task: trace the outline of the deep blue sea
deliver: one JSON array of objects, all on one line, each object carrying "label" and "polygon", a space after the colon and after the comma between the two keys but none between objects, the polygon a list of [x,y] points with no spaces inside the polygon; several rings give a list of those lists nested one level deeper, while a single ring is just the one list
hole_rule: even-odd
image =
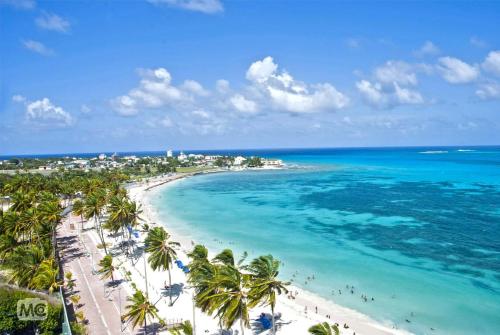
[{"label": "deep blue sea", "polygon": [[[291,168],[283,170],[234,172],[199,176],[180,181],[161,191],[153,201],[160,214],[170,218],[169,227],[217,250],[228,247],[240,252],[247,251],[253,256],[270,253],[283,261],[282,279],[293,279],[295,284],[340,304],[360,311],[376,319],[421,334],[500,334],[500,147],[495,147],[462,148],[333,149],[266,151],[253,153],[283,159]],[[354,295],[345,289],[346,285],[355,286]],[[368,303],[361,299],[362,294],[369,296]],[[314,274],[316,280],[306,280]]]}]

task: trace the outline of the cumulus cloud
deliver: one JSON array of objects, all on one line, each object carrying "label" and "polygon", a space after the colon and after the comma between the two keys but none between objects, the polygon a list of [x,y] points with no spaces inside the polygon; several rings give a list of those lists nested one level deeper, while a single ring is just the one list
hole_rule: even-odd
[{"label": "cumulus cloud", "polygon": [[258,90],[274,109],[294,113],[307,113],[339,109],[348,105],[349,101],[348,97],[337,90],[333,85],[326,83],[309,85],[295,80],[290,74],[284,71],[278,73],[278,65],[274,62],[273,58],[268,56],[261,60],[252,63],[246,73],[246,77],[252,84],[254,89]]},{"label": "cumulus cloud", "polygon": [[26,41],[22,41],[23,46],[27,49],[31,51],[39,54],[45,56],[51,56],[55,54],[53,50],[47,47],[42,43],[37,41],[31,40],[24,40]]},{"label": "cumulus cloud", "polygon": [[487,83],[481,84],[475,93],[481,99],[485,100],[496,99],[500,99],[500,84],[496,82],[491,82]]},{"label": "cumulus cloud", "polygon": [[356,86],[362,97],[370,106],[377,108],[392,108],[398,105],[402,105],[421,104],[425,102],[422,96],[418,91],[400,86],[397,82],[393,82],[392,87],[384,86],[377,82],[373,83],[367,80],[361,80],[356,83]]},{"label": "cumulus cloud", "polygon": [[497,51],[490,51],[485,60],[482,64],[483,69],[496,75],[500,76],[500,50],[495,50]]},{"label": "cumulus cloud", "polygon": [[141,78],[138,87],[131,89],[128,94],[117,97],[111,100],[111,105],[120,115],[129,116],[137,114],[141,108],[160,108],[168,105],[171,106],[185,102],[192,101],[195,95],[205,96],[209,93],[198,82],[191,80],[186,80],[179,88],[171,84],[172,78],[169,72],[164,68],[159,68],[155,69],[149,69],[138,71]]},{"label": "cumulus cloud", "polygon": [[440,53],[440,49],[432,42],[430,41],[426,41],[419,49],[414,52],[414,53],[417,57],[432,56],[436,55]]},{"label": "cumulus cloud", "polygon": [[209,95],[209,91],[205,90],[201,84],[196,81],[192,80],[185,80],[182,86],[185,90],[193,93],[200,96],[207,96]]},{"label": "cumulus cloud", "polygon": [[253,101],[246,98],[242,95],[240,94],[236,94],[230,98],[230,101],[232,105],[237,111],[245,113],[253,113],[257,112],[257,104]]},{"label": "cumulus cloud", "polygon": [[54,105],[49,98],[43,98],[39,100],[31,101],[20,95],[14,95],[12,98],[14,102],[23,103],[26,109],[25,111],[25,115],[28,121],[35,123],[39,125],[64,127],[71,126],[74,122],[74,120],[70,113],[66,112],[62,107]]},{"label": "cumulus cloud", "polygon": [[220,0],[146,0],[153,4],[160,5],[164,4],[169,6],[183,9],[187,10],[196,11],[208,14],[212,14],[222,12],[224,8]]},{"label": "cumulus cloud", "polygon": [[376,68],[374,72],[375,78],[382,83],[389,84],[397,83],[404,85],[417,85],[417,77],[413,66],[405,62],[401,61],[388,61],[382,66]]},{"label": "cumulus cloud", "polygon": [[391,60],[374,69],[372,79],[364,79],[356,82],[356,87],[362,98],[368,105],[380,109],[394,108],[399,105],[408,105],[423,104],[425,101],[420,92],[414,88],[418,83],[417,72],[430,73],[429,66],[425,64],[411,64],[403,61]]},{"label": "cumulus cloud", "polygon": [[42,12],[41,16],[37,17],[35,20],[36,25],[40,28],[53,31],[65,33],[69,31],[70,27],[70,22],[63,18],[55,14],[46,12]]},{"label": "cumulus cloud", "polygon": [[222,79],[220,79],[216,81],[216,88],[217,92],[221,94],[225,94],[229,92],[230,90],[230,85],[229,81]]},{"label": "cumulus cloud", "polygon": [[437,68],[443,78],[448,82],[453,84],[457,84],[468,83],[475,81],[479,77],[480,71],[476,65],[470,65],[466,63],[459,59],[451,57],[441,57],[437,66]]}]

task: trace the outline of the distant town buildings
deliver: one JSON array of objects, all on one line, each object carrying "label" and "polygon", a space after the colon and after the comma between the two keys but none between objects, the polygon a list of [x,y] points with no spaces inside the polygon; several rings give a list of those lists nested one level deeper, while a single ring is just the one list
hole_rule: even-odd
[{"label": "distant town buildings", "polygon": [[170,148],[169,151],[168,149],[166,153],[167,157],[168,158],[172,158],[173,156],[173,152]]},{"label": "distant town buildings", "polygon": [[182,162],[188,159],[188,156],[186,155],[181,151],[177,158],[178,158],[179,161]]}]

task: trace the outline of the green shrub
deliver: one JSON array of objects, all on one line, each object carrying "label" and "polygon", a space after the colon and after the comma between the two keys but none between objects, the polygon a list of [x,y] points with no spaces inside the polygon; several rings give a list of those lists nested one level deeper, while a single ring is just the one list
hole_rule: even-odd
[{"label": "green shrub", "polygon": [[0,333],[26,333],[35,328],[39,328],[40,334],[47,335],[53,335],[61,333],[61,325],[62,305],[55,302],[53,298],[49,301],[47,317],[45,320],[37,321],[22,321],[17,318],[17,301],[27,298],[39,298],[47,300],[47,296],[38,294],[23,290],[6,287],[0,287]]}]

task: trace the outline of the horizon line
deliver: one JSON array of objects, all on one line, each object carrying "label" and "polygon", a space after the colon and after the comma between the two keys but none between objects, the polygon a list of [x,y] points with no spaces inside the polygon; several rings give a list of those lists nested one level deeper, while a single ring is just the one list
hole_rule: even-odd
[{"label": "horizon line", "polygon": [[6,154],[0,154],[0,158],[4,159],[9,158],[23,157],[27,158],[41,156],[47,156],[47,158],[66,155],[67,156],[101,154],[115,153],[119,154],[130,153],[155,153],[166,152],[167,150],[171,150],[175,152],[179,152],[183,151],[188,152],[206,152],[229,151],[255,151],[278,150],[304,150],[327,149],[391,149],[414,148],[446,148],[469,147],[499,147],[500,144],[477,144],[457,145],[420,145],[398,146],[355,146],[333,147],[328,146],[322,147],[279,147],[271,148],[273,147],[261,148],[228,148],[206,149],[170,149],[170,148],[159,150],[142,150],[120,151],[99,151],[77,152],[45,153],[28,153]]}]

